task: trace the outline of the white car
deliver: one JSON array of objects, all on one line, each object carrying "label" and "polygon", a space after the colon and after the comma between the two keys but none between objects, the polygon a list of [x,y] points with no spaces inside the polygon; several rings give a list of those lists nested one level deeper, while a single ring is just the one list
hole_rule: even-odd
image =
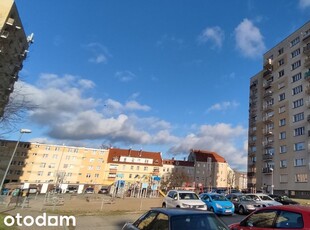
[{"label": "white car", "polygon": [[282,204],[274,200],[274,199],[267,195],[263,193],[247,193],[249,194],[244,194],[250,197],[255,201],[258,203],[262,204],[264,208],[265,207],[278,205],[282,205]]},{"label": "white car", "polygon": [[195,192],[183,190],[170,190],[165,197],[162,204],[162,207],[167,208],[190,208],[194,209],[207,210],[207,206],[199,197]]}]

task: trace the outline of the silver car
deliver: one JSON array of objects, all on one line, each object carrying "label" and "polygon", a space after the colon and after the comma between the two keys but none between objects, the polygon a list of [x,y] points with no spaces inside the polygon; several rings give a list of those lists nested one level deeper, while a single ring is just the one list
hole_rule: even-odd
[{"label": "silver car", "polygon": [[242,215],[250,213],[258,209],[263,207],[263,205],[253,200],[251,197],[241,193],[234,194],[232,193],[233,194],[229,194],[225,197],[228,199],[234,204],[235,208],[235,212],[236,212]]},{"label": "silver car", "polygon": [[282,205],[282,204],[274,200],[274,199],[267,195],[263,193],[247,193],[249,194],[245,194],[251,197],[252,199],[258,203],[262,204],[265,207],[278,205]]}]

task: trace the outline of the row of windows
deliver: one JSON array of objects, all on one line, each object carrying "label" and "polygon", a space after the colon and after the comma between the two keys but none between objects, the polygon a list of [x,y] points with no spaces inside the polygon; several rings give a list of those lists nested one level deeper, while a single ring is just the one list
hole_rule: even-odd
[{"label": "row of windows", "polygon": [[[302,158],[298,158],[300,159],[294,159],[294,167],[306,166],[305,165],[307,164],[306,159]],[[288,164],[287,166],[287,160],[280,160],[280,168],[287,168]]]},{"label": "row of windows", "polygon": [[[295,174],[294,178],[296,183],[304,183],[308,182],[308,178],[307,180],[308,175],[306,174]],[[280,174],[280,183],[288,183],[289,177],[288,179],[288,174]]]}]

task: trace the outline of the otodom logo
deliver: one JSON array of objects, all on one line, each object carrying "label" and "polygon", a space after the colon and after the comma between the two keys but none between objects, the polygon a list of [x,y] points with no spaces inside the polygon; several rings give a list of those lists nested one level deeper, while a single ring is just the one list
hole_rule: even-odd
[{"label": "otodom logo", "polygon": [[59,216],[55,215],[55,216],[52,215],[48,216],[45,212],[41,215],[34,217],[28,215],[26,216],[19,215],[21,214],[17,212],[16,216],[11,216],[9,215],[4,218],[4,224],[9,227],[14,225],[21,226],[25,226],[29,227],[34,226],[45,227],[66,226],[76,226],[76,218],[73,216]]}]

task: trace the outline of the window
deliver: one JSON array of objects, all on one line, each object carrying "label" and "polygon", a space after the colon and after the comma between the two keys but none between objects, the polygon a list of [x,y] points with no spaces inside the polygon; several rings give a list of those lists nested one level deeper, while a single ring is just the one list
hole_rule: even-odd
[{"label": "window", "polygon": [[278,85],[278,89],[284,88],[285,86],[285,82],[280,82]]},{"label": "window", "polygon": [[281,48],[278,50],[278,55],[279,55],[283,54],[284,50],[285,49]]},{"label": "window", "polygon": [[43,154],[43,158],[48,158],[48,154]]},{"label": "window", "polygon": [[148,167],[144,167],[144,171],[147,171],[148,169]]},{"label": "window", "polygon": [[136,170],[139,170],[141,168],[138,166],[136,166]]},{"label": "window", "polygon": [[286,168],[287,166],[287,160],[280,160],[280,168]]},{"label": "window", "polygon": [[278,62],[279,67],[280,66],[284,64],[284,59],[280,59]]},{"label": "window", "polygon": [[88,166],[88,170],[93,170],[93,166]]},{"label": "window", "polygon": [[90,158],[89,161],[90,162],[94,162],[96,160],[94,158]]},{"label": "window", "polygon": [[281,155],[282,153],[286,153],[287,151],[287,146],[286,145],[282,145],[281,147],[280,145],[280,151]]},{"label": "window", "polygon": [[[101,168],[101,166],[96,166],[96,170],[100,170]],[[125,167],[124,168],[125,170]]]},{"label": "window", "polygon": [[91,176],[92,175],[88,173],[87,175],[86,173],[86,178],[90,178]]},{"label": "window", "polygon": [[40,176],[44,175],[43,174],[43,171],[38,171],[37,175]]},{"label": "window", "polygon": [[302,92],[302,85],[300,85],[292,89],[292,95],[295,95]]},{"label": "window", "polygon": [[281,93],[279,96],[279,101],[281,101],[285,99],[285,93]]},{"label": "window", "polygon": [[295,50],[291,53],[291,58],[293,58],[299,55],[300,53],[300,48],[299,48]]},{"label": "window", "polygon": [[297,68],[301,66],[301,62],[299,59],[298,61],[292,64],[291,66],[291,70],[295,70]]},{"label": "window", "polygon": [[279,139],[282,140],[282,139],[286,139],[286,132],[281,132],[279,135]]},{"label": "window", "polygon": [[304,112],[296,114],[293,116],[293,122],[296,122],[304,120]]},{"label": "window", "polygon": [[307,178],[307,174],[296,174],[295,177],[295,182],[303,183],[308,182]]},{"label": "window", "polygon": [[297,136],[304,135],[305,131],[305,128],[304,127],[301,127],[294,129],[294,136]]},{"label": "window", "polygon": [[130,166],[130,169],[133,170],[134,168],[134,166]]},{"label": "window", "polygon": [[302,79],[302,75],[303,74],[299,73],[292,76],[292,82],[295,82]]},{"label": "window", "polygon": [[66,160],[70,160],[70,156],[66,156]]},{"label": "window", "polygon": [[99,174],[95,174],[94,177],[97,178],[99,177]]},{"label": "window", "polygon": [[41,168],[45,168],[46,164],[47,163],[41,163],[40,166]]},{"label": "window", "polygon": [[290,42],[290,46],[292,47],[299,43],[300,41],[300,37],[297,37]]},{"label": "window", "polygon": [[280,177],[280,183],[287,183],[288,181],[288,174],[281,174]]},{"label": "window", "polygon": [[58,155],[57,154],[53,154],[53,159],[57,159],[58,157]]},{"label": "window", "polygon": [[306,165],[306,160],[303,158],[299,158],[301,159],[295,159],[294,162],[294,166],[297,167]]},{"label": "window", "polygon": [[305,143],[303,142],[298,142],[300,143],[295,143],[294,146],[294,151],[300,151],[305,149]]},{"label": "window", "polygon": [[283,76],[284,76],[284,70],[282,70],[278,72],[278,76],[279,78]]},{"label": "window", "polygon": [[281,106],[279,109],[279,113],[284,113],[286,109],[285,110],[285,106]]},{"label": "window", "polygon": [[281,119],[279,122],[279,126],[284,126],[286,123],[286,119],[284,118],[285,119]]},{"label": "window", "polygon": [[299,99],[295,101],[293,101],[293,108],[297,108],[303,106],[303,98]]},{"label": "window", "polygon": [[244,225],[245,226],[251,226],[254,228],[271,228],[273,227],[273,223],[277,215],[277,211],[275,210],[261,210],[263,211],[258,211],[250,216],[249,218],[245,220]]},{"label": "window", "polygon": [[297,213],[289,211],[282,211],[280,212],[275,224],[276,224],[276,228],[286,229],[290,228],[302,229],[304,225],[302,215],[299,213]]}]

